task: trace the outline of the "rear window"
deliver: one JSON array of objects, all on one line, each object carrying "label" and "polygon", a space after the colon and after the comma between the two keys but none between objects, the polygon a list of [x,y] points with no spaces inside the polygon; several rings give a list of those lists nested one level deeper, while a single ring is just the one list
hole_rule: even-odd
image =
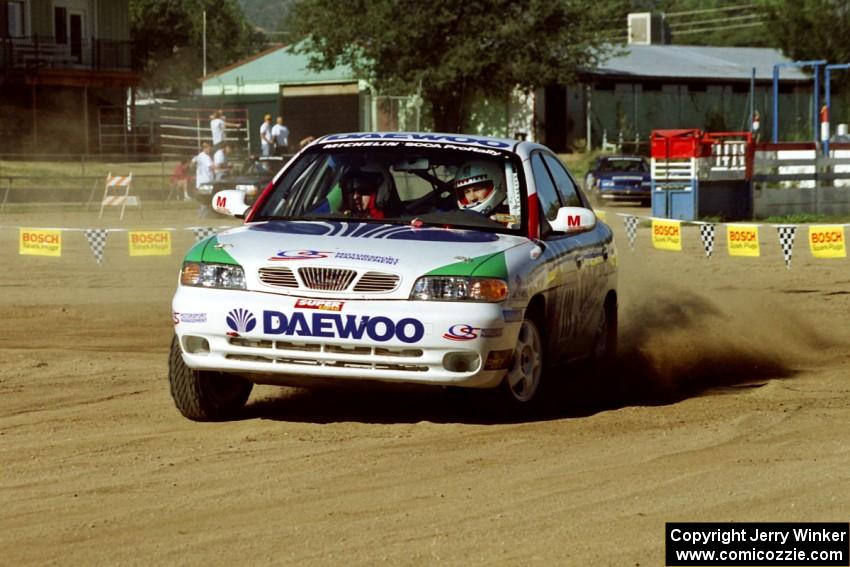
[{"label": "rear window", "polygon": [[599,171],[604,172],[648,172],[649,170],[648,165],[645,160],[637,158],[607,158],[600,161]]}]

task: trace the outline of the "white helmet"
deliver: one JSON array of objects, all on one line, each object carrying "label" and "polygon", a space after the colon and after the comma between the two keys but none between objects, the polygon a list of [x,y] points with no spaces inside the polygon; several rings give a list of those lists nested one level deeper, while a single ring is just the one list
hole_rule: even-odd
[{"label": "white helmet", "polygon": [[489,216],[504,200],[507,194],[503,180],[504,176],[500,167],[497,163],[482,161],[473,161],[465,164],[459,169],[455,177],[454,186],[459,208],[463,210],[472,210]]}]

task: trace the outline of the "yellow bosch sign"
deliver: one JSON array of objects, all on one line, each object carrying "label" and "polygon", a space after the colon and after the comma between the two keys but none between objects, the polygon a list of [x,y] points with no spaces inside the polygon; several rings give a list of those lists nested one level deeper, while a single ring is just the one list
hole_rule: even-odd
[{"label": "yellow bosch sign", "polygon": [[846,250],[843,225],[820,225],[820,226],[809,226],[809,244],[812,255],[817,258],[842,258],[846,257]]},{"label": "yellow bosch sign", "polygon": [[760,249],[757,225],[733,225],[727,225],[727,238],[728,252],[730,256],[735,256],[756,257],[760,256]]},{"label": "yellow bosch sign", "polygon": [[19,228],[19,253],[24,255],[61,256],[61,230],[49,229],[35,229]]},{"label": "yellow bosch sign", "polygon": [[170,231],[129,231],[129,256],[148,256],[171,255],[171,235]]},{"label": "yellow bosch sign", "polygon": [[681,225],[680,221],[675,221],[652,219],[652,243],[655,248],[665,250],[678,251],[682,251]]}]

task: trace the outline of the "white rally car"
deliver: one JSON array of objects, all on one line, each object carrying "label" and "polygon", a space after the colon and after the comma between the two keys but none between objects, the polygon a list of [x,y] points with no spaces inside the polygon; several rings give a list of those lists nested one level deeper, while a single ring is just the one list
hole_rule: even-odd
[{"label": "white rally car", "polygon": [[616,349],[617,327],[616,252],[611,229],[597,218],[567,169],[547,147],[529,142],[451,134],[385,133],[332,134],[316,140],[290,161],[249,209],[239,191],[221,191],[212,199],[216,211],[245,219],[244,224],[197,243],[186,255],[173,301],[174,336],[169,363],[170,391],[178,409],[191,420],[223,420],[244,406],[254,383],[307,386],[331,379],[401,382],[498,390],[505,403],[524,410],[537,400],[549,366],[579,359],[611,357]]}]

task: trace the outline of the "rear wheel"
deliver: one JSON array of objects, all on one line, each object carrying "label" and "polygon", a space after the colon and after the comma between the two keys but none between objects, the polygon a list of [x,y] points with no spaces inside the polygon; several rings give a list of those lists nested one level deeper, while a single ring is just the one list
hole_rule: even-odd
[{"label": "rear wheel", "polygon": [[616,357],[618,338],[618,309],[616,300],[613,296],[609,296],[606,300],[595,334],[594,345],[592,356],[595,362],[607,363],[612,361]]},{"label": "rear wheel", "polygon": [[186,418],[196,421],[220,421],[233,417],[246,403],[253,386],[250,382],[229,374],[217,372],[193,370],[185,365],[176,335],[172,341],[169,362],[169,378],[171,394],[177,408]]}]

